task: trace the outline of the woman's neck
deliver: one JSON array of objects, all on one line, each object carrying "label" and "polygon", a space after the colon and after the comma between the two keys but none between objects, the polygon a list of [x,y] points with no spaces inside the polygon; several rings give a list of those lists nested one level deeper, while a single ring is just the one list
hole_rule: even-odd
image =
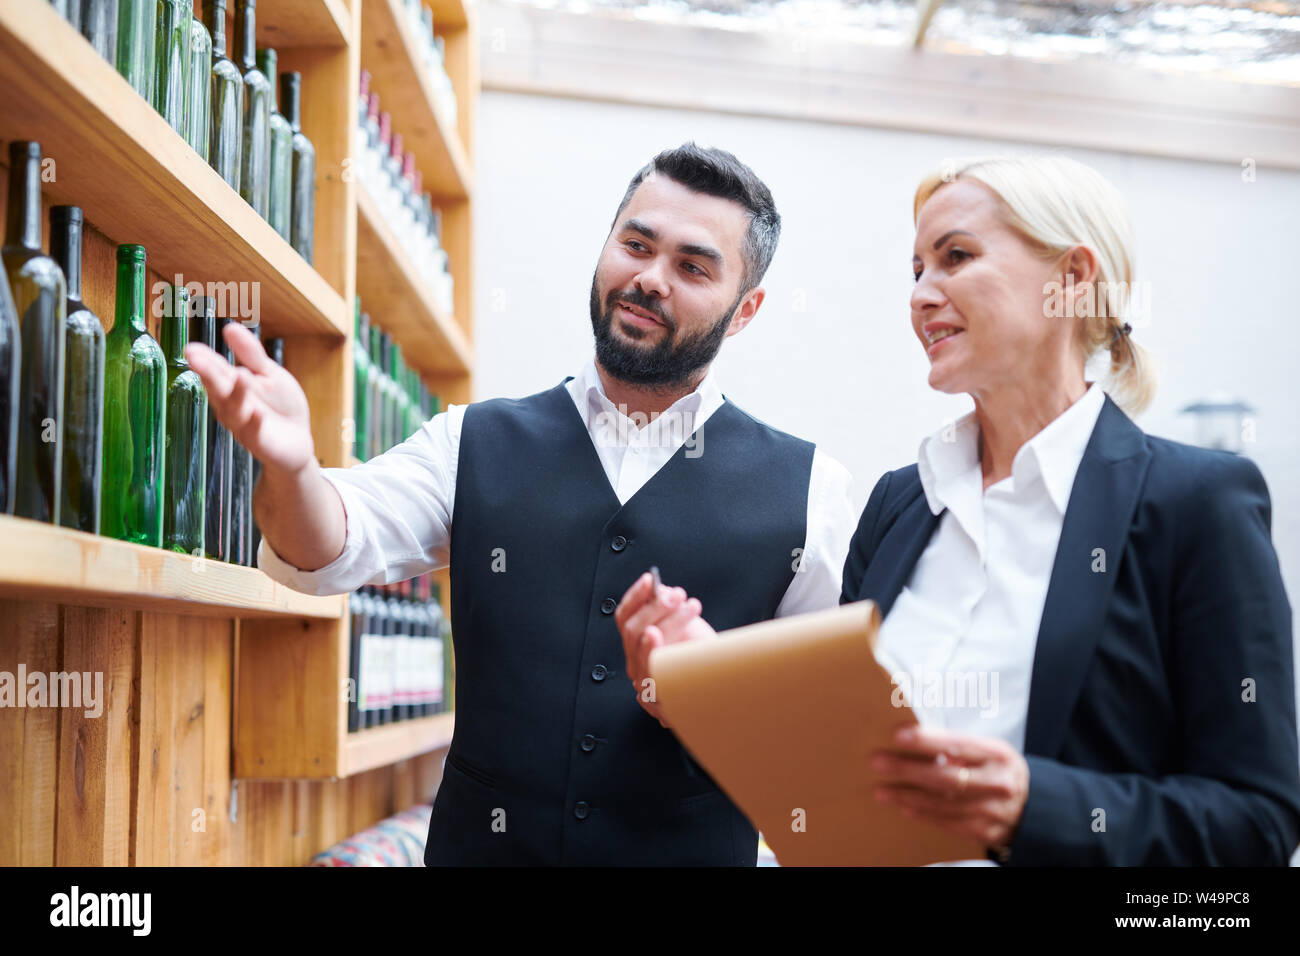
[{"label": "woman's neck", "polygon": [[1033,382],[1024,382],[974,395],[976,416],[979,426],[979,451],[984,489],[1010,476],[1015,455],[1026,442],[1057,418],[1084,395],[1088,387],[1081,369],[1066,378],[1051,378]]}]

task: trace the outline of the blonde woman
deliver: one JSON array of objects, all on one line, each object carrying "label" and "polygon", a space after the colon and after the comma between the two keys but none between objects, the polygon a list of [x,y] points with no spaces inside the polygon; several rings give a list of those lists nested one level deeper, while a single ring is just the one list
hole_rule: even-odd
[{"label": "blonde woman", "polygon": [[[975,411],[922,441],[917,464],[883,475],[870,496],[845,562],[841,602],[875,599],[883,615],[880,655],[923,712],[922,727],[896,736],[895,750],[872,756],[884,782],[873,797],[981,843],[992,860],[1023,865],[1285,864],[1300,839],[1300,798],[1290,610],[1270,537],[1271,505],[1264,479],[1251,460],[1146,435],[1130,418],[1149,401],[1154,387],[1148,363],[1123,312],[1133,289],[1133,242],[1124,203],[1116,190],[1092,168],[1053,156],[972,161],[924,178],[914,197],[912,327],[930,362],[929,386],[973,397]],[[642,576],[617,612],[633,683],[646,674],[649,651],[661,643],[708,635],[698,601]],[[1106,383],[1087,381],[1088,361],[1099,352],[1110,356]]]}]

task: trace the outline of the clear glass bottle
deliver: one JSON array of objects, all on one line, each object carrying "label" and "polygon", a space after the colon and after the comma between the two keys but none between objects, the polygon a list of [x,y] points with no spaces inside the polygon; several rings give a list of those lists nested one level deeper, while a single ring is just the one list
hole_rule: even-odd
[{"label": "clear glass bottle", "polygon": [[191,16],[189,21],[187,78],[184,110],[185,118],[184,134],[187,141],[206,162],[209,158],[211,119],[212,115],[211,102],[213,53],[211,35],[200,20]]},{"label": "clear glass bottle", "polygon": [[164,493],[164,548],[197,557],[204,555],[205,509],[207,397],[202,381],[186,360],[183,351],[189,337],[190,302],[188,292],[184,287],[168,286],[164,292],[164,307],[160,330],[161,344],[167,367],[167,389],[165,410]]},{"label": "clear glass bottle", "polygon": [[288,120],[278,109],[277,95],[278,79],[277,54],[273,48],[258,51],[257,58],[258,67],[270,82],[270,175],[267,222],[287,241],[291,239],[290,218],[292,199],[293,130]]}]

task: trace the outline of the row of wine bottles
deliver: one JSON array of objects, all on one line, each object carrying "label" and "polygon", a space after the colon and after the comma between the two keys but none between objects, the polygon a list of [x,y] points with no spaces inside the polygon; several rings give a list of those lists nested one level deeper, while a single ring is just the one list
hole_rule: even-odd
[{"label": "row of wine bottles", "polygon": [[456,125],[458,113],[456,96],[445,66],[445,45],[443,37],[435,35],[433,10],[420,0],[405,0],[404,4],[409,26],[415,39],[435,101],[435,109],[453,129]]},{"label": "row of wine bottles", "polygon": [[349,696],[348,727],[349,732],[397,721],[451,711],[453,681],[450,626],[440,606],[439,586],[428,575],[398,584],[363,588],[350,594]]},{"label": "row of wine bottles", "polygon": [[363,461],[374,457],[409,437],[426,421],[439,411],[439,399],[428,390],[415,370],[406,365],[400,347],[363,312],[358,298],[355,313],[353,358],[355,378],[353,418],[354,426],[354,454]]},{"label": "row of wine bottles", "polygon": [[[172,285],[163,288],[158,342],[146,330],[146,249],[129,243],[117,247],[116,315],[110,332],[82,300],[82,210],[75,206],[51,207],[50,256],[42,252],[39,143],[21,141],[10,144],[10,173],[3,258],[6,279],[0,283],[0,499],[4,512],[115,538],[246,565],[254,563],[252,510],[253,458],[210,413],[204,386],[183,355],[185,343],[199,340],[233,358],[219,334],[218,301]],[[282,358],[282,341],[272,340],[267,349]]]},{"label": "row of wine bottles", "polygon": [[276,50],[255,50],[256,0],[235,0],[235,59],[227,58],[226,0],[204,0],[204,21],[194,18],[192,0],[53,0],[55,6],[167,121],[309,264],[313,262],[315,195],[315,149],[301,129],[301,74],[290,72],[278,77]]},{"label": "row of wine bottles", "polygon": [[433,204],[431,194],[423,189],[423,173],[416,169],[414,152],[403,149],[403,134],[392,130],[390,113],[380,111],[379,94],[370,89],[371,75],[363,69],[360,84],[359,139],[360,156],[356,167],[358,180],[373,199],[382,217],[423,278],[437,307],[446,315],[452,314],[454,288],[447,254],[442,245],[442,213]]}]

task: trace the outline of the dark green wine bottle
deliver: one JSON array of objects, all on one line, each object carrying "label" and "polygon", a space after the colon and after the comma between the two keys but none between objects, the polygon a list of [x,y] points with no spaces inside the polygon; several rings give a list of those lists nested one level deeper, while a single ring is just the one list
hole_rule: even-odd
[{"label": "dark green wine bottle", "polygon": [[102,489],[103,415],[105,352],[105,332],[99,318],[87,308],[81,297],[83,212],[78,206],[55,206],[50,210],[51,230],[50,245],[51,255],[63,271],[67,285],[63,448],[62,459],[62,494],[60,522],[63,526],[99,534]]},{"label": "dark green wine bottle", "polygon": [[14,490],[17,444],[17,417],[19,406],[19,392],[21,351],[18,319],[6,276],[0,269],[0,513],[12,515],[14,507]]},{"label": "dark green wine bottle", "polygon": [[155,64],[152,100],[154,107],[173,129],[182,135],[186,134],[185,100],[188,86],[189,46],[189,27],[192,5],[188,0],[157,0],[157,19],[155,43]]},{"label": "dark green wine bottle", "polygon": [[209,154],[211,117],[212,57],[212,41],[208,30],[200,20],[190,15],[188,29],[185,106],[185,125],[184,134],[187,141],[206,162]]},{"label": "dark green wine bottle", "polygon": [[278,110],[276,93],[278,76],[277,55],[273,48],[257,52],[258,69],[268,78],[270,91],[270,178],[268,208],[268,222],[287,241],[291,239],[290,222],[293,145],[293,131],[285,118]]},{"label": "dark green wine bottle", "polygon": [[81,10],[80,30],[101,57],[113,65],[116,60],[116,45],[118,13],[118,0],[71,0],[80,4]]},{"label": "dark green wine bottle", "polygon": [[59,524],[61,498],[63,409],[65,364],[66,282],[57,262],[42,253],[40,176],[41,152],[38,142],[16,141],[10,144],[9,186],[5,237],[2,256],[18,320],[21,351],[15,515]]},{"label": "dark green wine bottle", "polygon": [[164,306],[160,332],[162,349],[167,365],[167,391],[165,416],[164,527],[164,548],[198,557],[204,555],[207,397],[202,381],[184,357],[183,349],[188,340],[190,307],[188,291],[184,287],[168,286],[164,291]]},{"label": "dark green wine bottle", "polygon": [[382,353],[382,332],[378,325],[372,324],[370,330],[370,359],[371,373],[369,377],[368,400],[369,405],[368,426],[368,449],[367,459],[375,458],[382,453],[383,401],[381,351]]},{"label": "dark green wine bottle", "polygon": [[280,104],[293,132],[292,146],[293,156],[292,162],[291,245],[309,264],[313,264],[314,246],[315,175],[315,152],[313,144],[301,131],[301,74],[294,72],[282,74],[280,82]]},{"label": "dark green wine bottle", "polygon": [[240,195],[264,218],[268,216],[270,176],[270,85],[265,75],[257,68],[255,50],[255,0],[236,0],[235,29],[235,61],[243,76],[243,122],[241,154]]},{"label": "dark green wine bottle", "polygon": [[370,374],[370,366],[368,350],[369,324],[369,315],[362,312],[359,297],[356,304],[356,315],[352,348],[355,378],[354,382],[353,435],[353,455],[364,461],[368,453],[367,441],[368,429],[368,386]]},{"label": "dark green wine bottle", "polygon": [[[230,547],[230,562],[239,565],[252,565],[254,558],[251,549],[252,517],[252,480],[253,458],[248,449],[235,441],[232,454]],[[233,354],[227,347],[222,349],[224,357],[232,364],[237,363]],[[260,338],[260,325],[249,329]]]},{"label": "dark green wine bottle", "polygon": [[212,38],[212,63],[210,98],[211,117],[210,128],[209,165],[238,192],[241,187],[244,89],[241,72],[227,54],[226,17],[226,0],[207,0],[205,7],[205,23]]},{"label": "dark green wine bottle", "polygon": [[116,68],[142,97],[152,103],[154,92],[155,54],[157,14],[157,0],[119,0],[116,57]]},{"label": "dark green wine bottle", "polygon": [[[233,460],[233,438],[228,430],[216,417],[209,403],[206,438],[207,455],[206,460],[207,471],[205,489],[205,553],[214,560],[230,561],[231,492]],[[198,341],[217,351],[223,351],[219,345],[222,341],[215,315],[215,302],[214,298],[199,296],[191,310],[191,341]],[[231,320],[221,319],[221,328]]]},{"label": "dark green wine bottle", "polygon": [[118,539],[161,547],[163,539],[163,482],[165,443],[164,423],[167,371],[162,349],[145,328],[146,251],[142,245],[120,245],[117,250],[116,313],[114,323],[106,338],[103,489],[101,533]]},{"label": "dark green wine bottle", "polygon": [[[249,563],[252,567],[257,565],[257,555],[262,536],[250,506],[250,516],[252,533],[250,543],[250,559]],[[267,341],[265,349],[268,355],[277,365],[284,367],[284,339],[277,337]],[[261,462],[253,457],[251,488],[255,489],[262,470]]]}]

